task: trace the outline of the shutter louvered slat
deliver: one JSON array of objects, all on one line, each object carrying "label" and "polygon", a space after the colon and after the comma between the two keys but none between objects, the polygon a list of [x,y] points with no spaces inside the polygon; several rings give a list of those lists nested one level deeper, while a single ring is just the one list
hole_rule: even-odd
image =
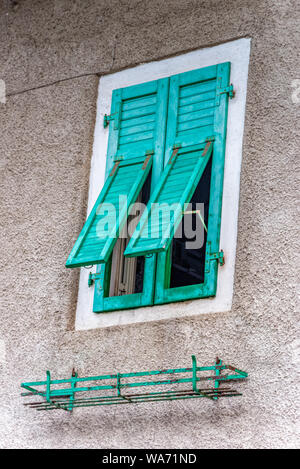
[{"label": "shutter louvered slat", "polygon": [[216,84],[215,80],[211,80],[203,83],[189,84],[188,84],[180,88],[180,97],[182,97],[193,96],[212,91],[215,91]]}]

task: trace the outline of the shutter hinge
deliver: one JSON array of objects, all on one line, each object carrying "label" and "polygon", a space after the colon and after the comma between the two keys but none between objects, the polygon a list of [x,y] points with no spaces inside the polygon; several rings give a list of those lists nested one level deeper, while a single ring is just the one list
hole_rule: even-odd
[{"label": "shutter hinge", "polygon": [[144,161],[142,168],[142,170],[145,170],[149,162],[149,161],[153,155],[154,154],[154,150],[147,150],[145,153],[146,159]]},{"label": "shutter hinge", "polygon": [[114,120],[114,128],[116,131],[119,127],[121,115],[121,102],[118,102],[116,105],[116,111],[112,114],[108,115],[106,114],[104,115],[103,124],[104,128],[106,128],[109,124],[111,120]]},{"label": "shutter hinge", "polygon": [[103,123],[103,127],[106,128],[109,124],[110,120],[112,120],[114,118],[113,115],[109,115],[105,114],[104,117]]},{"label": "shutter hinge", "polygon": [[232,83],[230,86],[223,88],[217,88],[216,91],[216,105],[219,105],[220,103],[220,96],[223,94],[228,94],[231,99],[235,96],[235,92],[233,88],[233,87]]},{"label": "shutter hinge", "polygon": [[113,159],[114,162],[118,162],[118,161],[120,162],[124,160],[124,156],[122,155],[116,155]]},{"label": "shutter hinge", "polygon": [[175,158],[178,152],[181,147],[181,144],[179,143],[177,143],[173,145],[173,151],[169,159],[168,164],[171,164],[173,159]]},{"label": "shutter hinge", "polygon": [[90,288],[93,284],[95,280],[100,280],[102,277],[101,273],[94,273],[90,272],[89,275],[88,281],[88,285]]},{"label": "shutter hinge", "polygon": [[213,253],[210,249],[210,243],[207,243],[208,245],[206,252],[205,259],[205,273],[209,273],[210,271],[210,262],[213,260],[217,260],[220,264],[220,266],[223,266],[225,263],[225,259],[223,250],[221,250],[218,252]]},{"label": "shutter hinge", "polygon": [[145,170],[148,164],[151,157],[151,155],[148,155],[144,161],[142,168],[142,170]]},{"label": "shutter hinge", "polygon": [[113,176],[117,169],[120,163],[120,159],[119,161],[116,161],[109,175],[111,177]]}]

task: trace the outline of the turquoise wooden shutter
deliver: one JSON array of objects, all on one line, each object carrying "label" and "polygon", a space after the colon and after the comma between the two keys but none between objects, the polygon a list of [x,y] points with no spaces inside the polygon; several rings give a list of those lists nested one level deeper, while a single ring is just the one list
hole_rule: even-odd
[{"label": "turquoise wooden shutter", "polygon": [[[127,219],[129,205],[135,201],[149,172],[153,159],[149,156],[154,153],[154,170],[156,178],[161,169],[157,163],[157,155],[161,156],[165,140],[166,102],[166,97],[168,90],[168,80],[159,80],[113,91],[112,99],[111,114],[106,121],[106,126],[109,121],[109,139],[107,157],[106,173],[107,177],[106,182],[67,260],[66,267],[77,267],[103,263],[107,262],[120,232]],[[109,204],[113,207],[111,215],[110,231],[106,233],[101,225],[101,209]],[[119,207],[119,195],[126,197],[127,204],[123,207]]]},{"label": "turquoise wooden shutter", "polygon": [[167,100],[169,83],[169,79],[163,79],[114,90],[112,95],[111,120],[109,126],[109,136],[107,156],[107,172],[111,169],[116,159],[126,160],[144,155],[148,152],[154,151],[154,156],[153,169],[157,177],[160,173],[161,169],[161,165],[155,155],[160,155],[161,161],[161,154],[164,150],[166,136],[165,132],[166,126]]},{"label": "turquoise wooden shutter", "polygon": [[[163,170],[164,150],[165,146],[169,83],[169,78],[157,80],[112,91],[112,97],[111,116],[109,116],[109,133],[106,168],[107,178],[116,160],[125,163],[153,152],[151,174],[151,191],[153,191]],[[110,277],[111,258],[104,264],[97,266],[97,277],[95,284],[93,311],[98,312],[129,308],[146,305],[153,304],[156,261],[155,256],[145,259],[143,292],[128,295],[111,297],[108,296]]]},{"label": "turquoise wooden shutter", "polygon": [[[183,119],[190,122],[194,129],[197,129],[199,138],[208,135],[213,136],[212,161],[207,231],[207,239],[205,249],[204,283],[189,285],[174,288],[170,288],[171,249],[166,252],[158,253],[156,277],[155,299],[153,303],[158,304],[214,296],[217,288],[218,260],[222,261],[219,250],[222,204],[223,182],[225,155],[228,103],[228,96],[233,97],[233,88],[229,86],[230,72],[230,63],[226,62],[213,67],[209,67],[198,71],[185,73],[177,77],[171,78],[170,89],[170,100],[172,100],[177,122],[168,127],[167,148],[167,153],[170,153],[174,140],[187,144],[190,138],[195,144],[195,135],[194,130],[182,127]],[[200,90],[205,86],[210,87],[203,94]]]},{"label": "turquoise wooden shutter", "polygon": [[118,236],[126,221],[129,207],[136,199],[149,172],[151,165],[151,154],[145,158],[137,158],[122,162],[116,162],[108,177],[104,186],[72,250],[66,264],[66,267],[77,267],[102,263],[107,261]]},{"label": "turquoise wooden shutter", "polygon": [[[213,143],[210,139],[192,147],[186,147],[182,149],[174,149],[158,185],[149,202],[150,211],[150,215],[144,212],[139,224],[129,243],[125,253],[129,257],[163,251],[166,251],[169,247],[175,232],[182,218],[185,204],[189,202],[202,175],[208,161],[211,155]],[[170,206],[174,208],[170,212]]]}]

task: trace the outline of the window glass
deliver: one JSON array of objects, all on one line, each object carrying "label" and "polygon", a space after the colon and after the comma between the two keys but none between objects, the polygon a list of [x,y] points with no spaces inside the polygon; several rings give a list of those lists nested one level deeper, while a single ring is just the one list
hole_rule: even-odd
[{"label": "window glass", "polygon": [[[209,201],[211,173],[211,162],[212,158],[210,158],[189,204],[188,211],[195,211],[200,208],[198,204],[201,204],[200,217],[198,213],[192,213],[185,214],[177,230],[172,243],[170,288],[204,283],[204,274],[205,254],[207,234],[206,228],[208,223]],[[190,234],[194,234],[193,239]]]}]

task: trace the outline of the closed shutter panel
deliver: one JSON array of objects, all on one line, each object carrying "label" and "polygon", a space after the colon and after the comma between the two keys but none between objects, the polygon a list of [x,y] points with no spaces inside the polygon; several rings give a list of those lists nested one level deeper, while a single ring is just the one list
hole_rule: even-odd
[{"label": "closed shutter panel", "polygon": [[148,151],[154,151],[156,154],[164,149],[165,137],[166,114],[169,79],[162,79],[113,91],[110,128],[108,148],[108,162],[112,165],[112,161],[116,158],[129,159],[144,155]]},{"label": "closed shutter panel", "polygon": [[[216,184],[211,184],[218,187],[219,198],[221,201],[223,174],[227,111],[227,96],[222,90],[228,86],[230,63],[226,63],[176,75],[170,79],[170,90],[166,147],[166,167],[156,190],[148,203],[148,212],[145,212],[125,252],[126,256],[146,255],[154,252],[167,251],[175,231],[180,222],[183,215],[184,204],[188,204],[210,157],[213,145],[214,165],[213,176],[216,180]],[[168,217],[163,216],[164,209],[161,209],[162,216],[157,216],[158,206],[153,204],[161,203],[178,204],[178,208],[168,222]],[[220,217],[221,211],[221,205],[217,203],[217,210],[213,218]],[[212,142],[210,146],[203,149],[208,140]],[[176,155],[175,147],[179,148]]]},{"label": "closed shutter panel", "polygon": [[213,134],[215,107],[216,109],[217,66],[213,66],[202,69],[177,75],[170,78],[170,99],[167,136],[166,155],[170,155],[174,144],[179,144],[183,147],[197,144]]}]

